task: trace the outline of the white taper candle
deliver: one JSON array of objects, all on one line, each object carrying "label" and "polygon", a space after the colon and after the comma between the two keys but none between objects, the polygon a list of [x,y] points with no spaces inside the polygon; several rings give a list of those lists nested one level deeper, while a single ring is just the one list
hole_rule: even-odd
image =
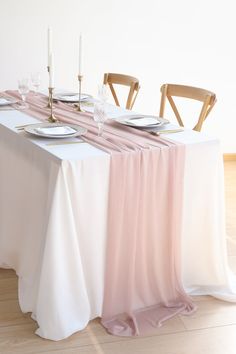
[{"label": "white taper candle", "polygon": [[82,75],[82,36],[80,33],[79,42],[79,75]]},{"label": "white taper candle", "polygon": [[52,32],[51,27],[48,27],[48,66],[50,66],[50,55],[52,51]]},{"label": "white taper candle", "polygon": [[53,53],[50,53],[49,60],[49,87],[55,88],[54,87],[54,57]]}]

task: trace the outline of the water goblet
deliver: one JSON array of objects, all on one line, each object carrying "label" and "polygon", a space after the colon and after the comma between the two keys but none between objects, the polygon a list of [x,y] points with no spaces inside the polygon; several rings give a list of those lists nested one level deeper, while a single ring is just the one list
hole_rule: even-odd
[{"label": "water goblet", "polygon": [[40,73],[38,72],[34,72],[36,73],[32,73],[31,76],[31,81],[34,88],[34,95],[37,96],[41,81]]},{"label": "water goblet", "polygon": [[101,137],[102,137],[103,133],[104,124],[107,119],[106,111],[105,110],[105,106],[104,102],[98,101],[94,103],[94,113],[93,117],[95,122],[97,122],[98,128],[98,136]]},{"label": "water goblet", "polygon": [[108,88],[106,84],[101,84],[103,85],[99,85],[98,88],[98,98],[100,101],[105,103],[107,101],[108,97]]},{"label": "water goblet", "polygon": [[28,104],[26,102],[26,97],[29,92],[29,80],[28,78],[25,78],[18,80],[18,90],[21,96],[22,100],[21,105],[20,103],[20,108],[23,109],[28,108]]}]

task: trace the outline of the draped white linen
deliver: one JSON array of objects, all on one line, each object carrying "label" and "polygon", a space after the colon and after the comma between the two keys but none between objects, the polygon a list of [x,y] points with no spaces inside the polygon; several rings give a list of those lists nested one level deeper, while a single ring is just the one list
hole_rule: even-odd
[{"label": "draped white linen", "polygon": [[[31,311],[39,326],[36,333],[45,338],[60,340],[85,327],[90,319],[101,315],[103,297],[108,189],[110,156],[88,144],[80,144],[50,147],[44,139],[32,138],[16,131],[15,126],[37,121],[20,112],[7,111],[0,113],[0,167],[0,266],[14,268],[19,276],[19,300],[22,311],[26,312]],[[218,140],[193,131],[171,135],[172,139],[184,143],[186,147],[186,160],[185,164],[182,248],[183,282],[187,291],[192,294],[209,294],[228,301],[236,301],[235,278],[228,269],[225,238],[223,181],[222,159]]]}]

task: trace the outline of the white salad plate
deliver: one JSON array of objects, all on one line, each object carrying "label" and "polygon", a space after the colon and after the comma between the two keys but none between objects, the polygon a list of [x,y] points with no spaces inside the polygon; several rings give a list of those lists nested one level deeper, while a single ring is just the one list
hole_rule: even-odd
[{"label": "white salad plate", "polygon": [[125,125],[137,128],[153,128],[161,126],[165,124],[169,123],[169,121],[163,118],[155,116],[143,115],[129,115],[125,116],[121,116],[115,119],[118,122]]},{"label": "white salad plate", "polygon": [[47,138],[64,138],[73,137],[85,134],[87,131],[87,129],[75,124],[57,123],[38,123],[40,124],[35,124],[27,125],[24,129],[26,132],[36,136]]}]

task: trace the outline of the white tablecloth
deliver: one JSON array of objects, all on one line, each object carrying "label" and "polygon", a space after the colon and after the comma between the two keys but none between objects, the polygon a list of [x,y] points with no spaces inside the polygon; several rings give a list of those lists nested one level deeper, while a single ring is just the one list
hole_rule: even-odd
[{"label": "white tablecloth", "polygon": [[[90,320],[101,315],[103,297],[107,207],[110,156],[86,143],[66,145],[47,145],[55,141],[33,137],[17,130],[14,126],[36,122],[35,119],[16,111],[5,111],[0,113],[0,266],[14,268],[19,276],[19,301],[22,312],[32,312],[33,318],[37,320],[39,327],[36,333],[45,338],[60,340],[85,327]],[[226,248],[224,217],[223,167],[219,141],[194,131],[190,130],[170,135],[173,140],[186,144],[186,162],[185,166],[182,256],[183,282],[187,291],[192,294],[208,294],[230,301],[236,301],[236,281],[228,267]]]}]

